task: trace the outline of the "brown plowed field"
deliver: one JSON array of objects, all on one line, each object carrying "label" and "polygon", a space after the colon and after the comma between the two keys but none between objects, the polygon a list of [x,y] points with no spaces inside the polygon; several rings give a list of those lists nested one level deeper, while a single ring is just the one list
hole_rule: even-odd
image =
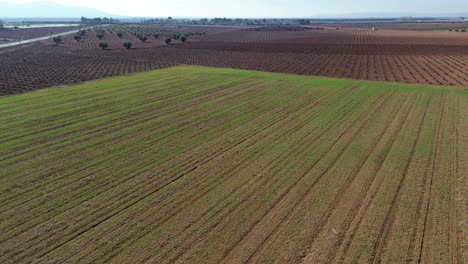
[{"label": "brown plowed field", "polygon": [[374,27],[378,29],[395,30],[406,30],[429,31],[438,30],[461,29],[468,29],[468,21],[453,21],[449,22],[423,22],[419,23],[403,22],[395,22],[381,23],[377,22],[373,23],[342,23],[324,24],[320,24],[320,23],[312,25],[312,27],[339,27],[359,29],[370,29]]},{"label": "brown plowed field", "polygon": [[[165,39],[167,35],[190,33],[201,33],[198,35],[190,36],[187,42],[197,42],[205,39],[206,34],[210,34],[215,35],[222,32],[231,32],[240,29],[236,27],[222,27],[178,26],[138,26],[131,25],[127,26],[115,26],[99,27],[99,30],[86,30],[84,34],[79,41],[75,40],[73,35],[63,36],[61,45],[71,49],[96,49],[99,47],[99,43],[105,42],[109,45],[108,49],[125,49],[122,43],[129,42],[133,43],[132,49],[153,48],[162,46],[166,46]],[[147,40],[143,41],[137,37],[141,35],[147,36]],[[178,44],[183,43],[179,40],[172,40],[172,44]],[[98,32],[104,35],[101,40],[97,37]],[[55,44],[51,41],[45,41],[44,44],[50,45]],[[120,39],[117,35],[118,32],[122,33],[122,37]],[[158,33],[158,38],[153,35]]]},{"label": "brown plowed field", "polygon": [[[99,50],[98,45],[99,41],[91,31],[81,42],[74,41],[72,36],[64,37],[64,43],[59,46],[51,46],[50,42],[6,50],[0,52],[0,94],[13,94],[45,87],[70,84],[99,78],[184,64],[256,70],[296,74],[421,84],[468,86],[468,34],[444,32],[389,31],[343,30],[308,30],[304,31],[284,30],[250,30],[226,27],[173,27],[173,30],[206,32],[205,36],[191,37],[186,44],[177,41],[167,46],[162,40],[149,37],[145,44],[131,35],[126,34],[121,40],[114,35],[119,29],[113,29],[113,33],[106,34],[105,39],[110,45],[110,50]],[[121,43],[128,39],[132,39],[136,49],[126,50]]]},{"label": "brown plowed field", "polygon": [[0,38],[2,39],[23,40],[41,37],[48,36],[50,33],[55,34],[79,29],[80,27],[70,26],[72,27],[50,27],[38,28],[16,29],[6,29],[0,30]]}]

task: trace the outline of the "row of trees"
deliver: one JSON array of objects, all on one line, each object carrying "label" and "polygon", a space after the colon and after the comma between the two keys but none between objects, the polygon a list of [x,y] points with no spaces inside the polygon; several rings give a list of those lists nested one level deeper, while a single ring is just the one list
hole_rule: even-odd
[{"label": "row of trees", "polygon": [[[173,38],[177,40],[179,39],[183,42],[185,42],[187,41],[187,37],[184,35],[182,36],[175,34],[174,33]],[[136,36],[140,41],[145,42],[149,39],[148,38],[146,35],[136,35]],[[98,33],[96,36],[101,40],[103,39],[104,35],[103,33]],[[123,33],[121,32],[117,32],[116,34],[118,38],[122,38],[123,37]],[[171,38],[166,38],[165,41],[168,45],[172,40]],[[79,35],[75,36],[75,40],[79,41],[81,38]],[[159,38],[159,34],[153,34],[154,38]]]},{"label": "row of trees", "polygon": [[[165,42],[168,44],[172,42],[173,38],[175,40],[179,40],[184,43],[188,40],[189,36],[201,35],[205,33],[175,33],[171,34],[167,32],[163,33],[145,34],[141,33],[141,34],[134,33],[132,34],[140,40],[140,41],[145,42],[148,40],[148,36],[152,36],[156,39],[160,38],[165,38]],[[97,36],[101,41],[104,37],[104,31],[97,31],[96,37]],[[122,38],[124,36],[124,32],[119,31],[115,33],[118,38]],[[74,38],[78,41],[82,38]]]},{"label": "row of trees", "polygon": [[[99,45],[100,48],[103,49],[103,50],[108,48],[109,46],[107,42],[100,42]],[[133,45],[133,43],[131,42],[124,42],[123,45],[126,49],[130,49]],[[57,45],[61,43],[62,41],[60,37],[54,37],[53,40]],[[169,45],[172,41],[172,39],[170,38],[166,38],[165,41],[165,43]],[[77,35],[73,38],[77,41],[79,41],[81,40],[81,36],[79,35]],[[180,40],[185,43],[187,39],[184,35]]]},{"label": "row of trees", "polygon": [[[152,36],[156,39],[160,38],[160,37],[164,39],[165,43],[169,45],[174,40],[179,40],[184,43],[187,41],[189,36],[201,35],[205,33],[180,33],[172,31],[167,31],[163,30],[164,32],[155,33],[151,34],[138,34],[134,32],[132,34],[136,37],[143,42],[147,42],[148,36]],[[106,31],[100,28],[95,29],[96,33],[96,37],[100,40],[99,47],[104,50],[108,48],[109,46],[107,42],[103,41]],[[74,41],[80,42],[83,36],[85,36],[87,31],[91,31],[88,29],[86,30],[79,30],[74,37]],[[122,38],[125,34],[121,31],[116,32],[111,30],[107,33],[115,33],[118,38]],[[63,42],[60,36],[51,38],[57,45]],[[123,45],[125,48],[130,49],[134,44],[130,42],[124,42]]]},{"label": "row of trees", "polygon": [[91,18],[81,17],[81,23],[86,24],[115,24],[120,23],[120,20],[111,18],[103,17],[105,18]]},{"label": "row of trees", "polygon": [[[99,45],[100,48],[104,50],[108,48],[110,46],[105,42],[101,42]],[[123,42],[123,46],[127,49],[129,49],[134,45],[130,42],[126,42],[124,44]]]},{"label": "row of trees", "polygon": [[[106,43],[108,42],[100,42],[99,45],[100,48],[104,50],[108,48],[110,46]],[[124,42],[123,45],[126,49],[130,49],[133,45],[133,43],[131,42]],[[165,42],[168,46],[172,41],[172,39],[170,38],[166,38],[165,41]],[[183,42],[186,42],[187,40],[188,39],[184,36],[179,39]],[[56,43],[58,44],[60,41]]]},{"label": "row of trees", "polygon": [[235,19],[219,18],[214,18],[210,20],[206,19],[200,19],[197,23],[206,24],[213,24],[236,25],[299,25],[307,25],[312,23],[311,19],[265,19],[267,18],[261,19],[247,19],[239,18]]},{"label": "row of trees", "polygon": [[207,25],[307,25],[312,23],[312,19],[266,19],[255,19],[233,18],[229,18],[221,17],[209,19],[208,18],[196,19],[177,19],[170,17],[166,18],[158,18],[143,20],[142,23],[147,24],[184,24]]},{"label": "row of trees", "polygon": [[3,29],[4,27],[4,23],[1,19],[0,21],[0,29]]}]

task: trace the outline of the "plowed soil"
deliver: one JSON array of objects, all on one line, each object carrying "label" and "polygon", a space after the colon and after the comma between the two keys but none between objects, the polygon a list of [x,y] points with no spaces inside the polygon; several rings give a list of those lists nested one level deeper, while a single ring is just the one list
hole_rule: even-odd
[{"label": "plowed soil", "polygon": [[0,38],[10,39],[15,40],[23,40],[41,37],[47,36],[50,34],[56,34],[64,32],[76,30],[82,28],[78,26],[71,26],[69,27],[50,27],[36,28],[14,29],[0,29]]},{"label": "plowed soil", "polygon": [[142,43],[138,40],[134,41],[136,49],[128,50],[124,49],[120,40],[112,35],[110,40],[111,50],[99,50],[97,37],[89,37],[80,42],[73,41],[71,36],[64,39],[65,43],[55,47],[49,42],[6,50],[0,52],[0,94],[13,94],[51,86],[64,85],[111,76],[184,64],[256,70],[284,73],[407,83],[464,86],[468,86],[468,34],[445,32],[386,31],[352,30],[319,30],[315,29],[299,31],[289,30],[260,30],[260,31],[221,27],[205,27],[206,36],[190,39],[188,43],[175,42],[170,45],[165,45],[162,40],[149,39],[147,43]]},{"label": "plowed soil", "polygon": [[373,28],[391,30],[405,30],[428,31],[439,30],[462,29],[468,29],[468,21],[458,20],[453,21],[429,22],[422,22],[418,23],[412,22],[391,22],[383,23],[377,22],[373,23],[369,22],[365,23],[343,23],[323,24],[315,24],[311,26],[315,27],[339,27],[359,29],[366,29],[368,30]]}]

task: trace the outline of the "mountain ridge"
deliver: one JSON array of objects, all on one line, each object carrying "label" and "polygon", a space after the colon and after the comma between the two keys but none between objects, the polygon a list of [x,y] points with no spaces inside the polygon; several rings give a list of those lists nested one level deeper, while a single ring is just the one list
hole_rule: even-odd
[{"label": "mountain ridge", "polygon": [[46,2],[37,2],[18,4],[16,3],[0,2],[0,18],[79,18],[83,16],[86,17],[106,17],[121,18],[125,16],[121,16],[112,14],[93,8],[74,6],[63,5],[54,3]]}]

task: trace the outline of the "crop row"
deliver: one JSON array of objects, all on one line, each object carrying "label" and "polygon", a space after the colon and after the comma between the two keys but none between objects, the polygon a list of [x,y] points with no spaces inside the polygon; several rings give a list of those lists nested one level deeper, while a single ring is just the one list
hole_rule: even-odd
[{"label": "crop row", "polygon": [[0,120],[5,128],[0,133],[0,165],[2,169],[0,180],[0,257],[2,263],[30,262],[141,262],[162,263],[185,262],[211,263],[228,262],[268,262],[279,259],[294,263],[363,262],[410,262],[416,260],[449,263],[460,260],[458,213],[465,200],[458,200],[456,183],[467,169],[463,151],[468,146],[466,110],[468,99],[464,91],[434,87],[421,88],[408,85],[380,84],[253,72],[195,67],[178,67],[92,82],[74,87],[46,90],[0,99]]}]

